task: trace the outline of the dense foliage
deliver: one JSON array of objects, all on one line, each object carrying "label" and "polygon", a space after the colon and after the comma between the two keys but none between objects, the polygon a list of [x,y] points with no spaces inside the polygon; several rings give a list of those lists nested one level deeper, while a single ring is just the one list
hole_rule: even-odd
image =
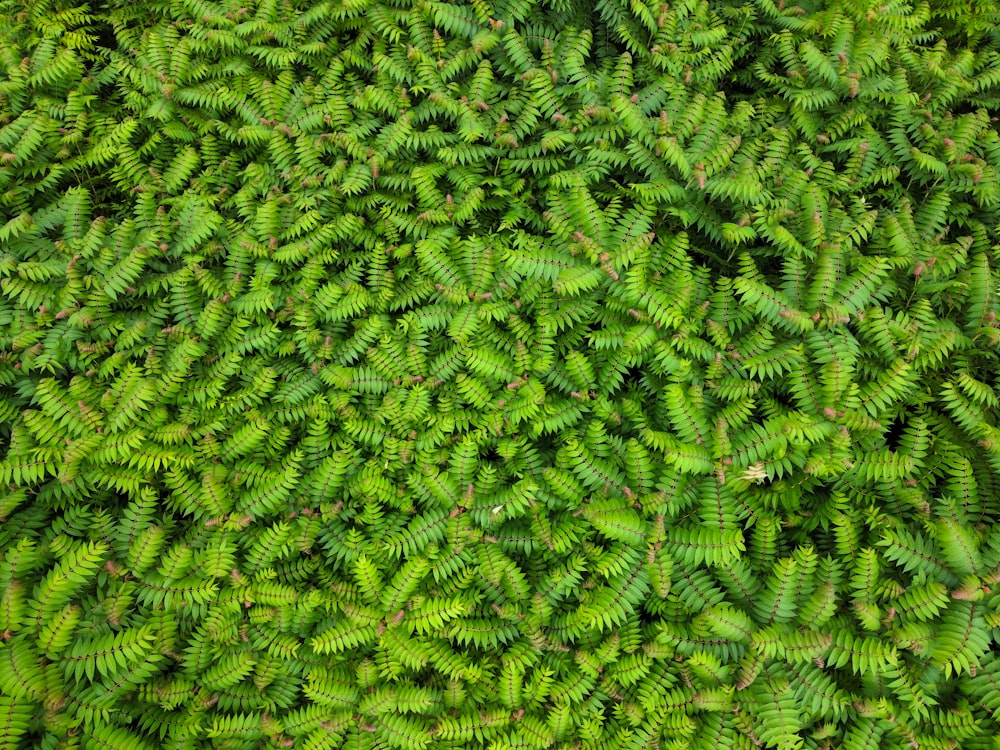
[{"label": "dense foliage", "polygon": [[0,168],[0,749],[138,750],[148,748],[423,748],[983,750],[1000,746],[1000,144],[1000,13],[991,1],[809,0],[418,0],[0,0]]}]

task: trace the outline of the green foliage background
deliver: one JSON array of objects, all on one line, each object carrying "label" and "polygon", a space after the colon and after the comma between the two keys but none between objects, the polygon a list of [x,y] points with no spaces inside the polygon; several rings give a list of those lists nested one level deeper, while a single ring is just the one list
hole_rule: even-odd
[{"label": "green foliage background", "polygon": [[696,0],[249,1],[0,0],[0,58],[0,748],[135,750],[147,748],[563,748],[977,749],[1000,748],[1000,416],[997,303],[1000,275],[1000,13],[995,2]]}]

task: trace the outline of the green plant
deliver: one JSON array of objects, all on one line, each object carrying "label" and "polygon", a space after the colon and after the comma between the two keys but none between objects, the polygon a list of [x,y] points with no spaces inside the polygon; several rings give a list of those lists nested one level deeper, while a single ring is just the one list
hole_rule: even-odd
[{"label": "green plant", "polygon": [[150,3],[5,0],[0,48],[0,726],[0,748],[595,748],[994,748],[1000,736],[1000,399],[996,393],[1000,246],[1000,37],[994,4],[752,1],[582,1],[166,0]]}]

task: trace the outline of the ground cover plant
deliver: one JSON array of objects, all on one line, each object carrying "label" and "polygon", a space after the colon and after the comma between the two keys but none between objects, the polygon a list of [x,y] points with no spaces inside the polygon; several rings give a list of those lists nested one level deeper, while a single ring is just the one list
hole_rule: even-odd
[{"label": "ground cover plant", "polygon": [[0,749],[266,748],[428,750],[432,748],[974,750],[1000,747],[1000,321],[1000,37],[997,4],[985,1],[654,0],[248,0],[0,0],[0,229]]}]

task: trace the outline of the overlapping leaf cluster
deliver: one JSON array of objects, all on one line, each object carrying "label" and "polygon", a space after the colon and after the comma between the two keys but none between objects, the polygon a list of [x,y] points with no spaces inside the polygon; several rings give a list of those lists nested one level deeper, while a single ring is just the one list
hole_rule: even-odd
[{"label": "overlapping leaf cluster", "polygon": [[994,748],[1000,736],[1000,418],[997,303],[1000,257],[1000,38],[993,4],[736,0],[258,1],[5,0],[0,59],[0,748],[491,748],[847,748]]}]

